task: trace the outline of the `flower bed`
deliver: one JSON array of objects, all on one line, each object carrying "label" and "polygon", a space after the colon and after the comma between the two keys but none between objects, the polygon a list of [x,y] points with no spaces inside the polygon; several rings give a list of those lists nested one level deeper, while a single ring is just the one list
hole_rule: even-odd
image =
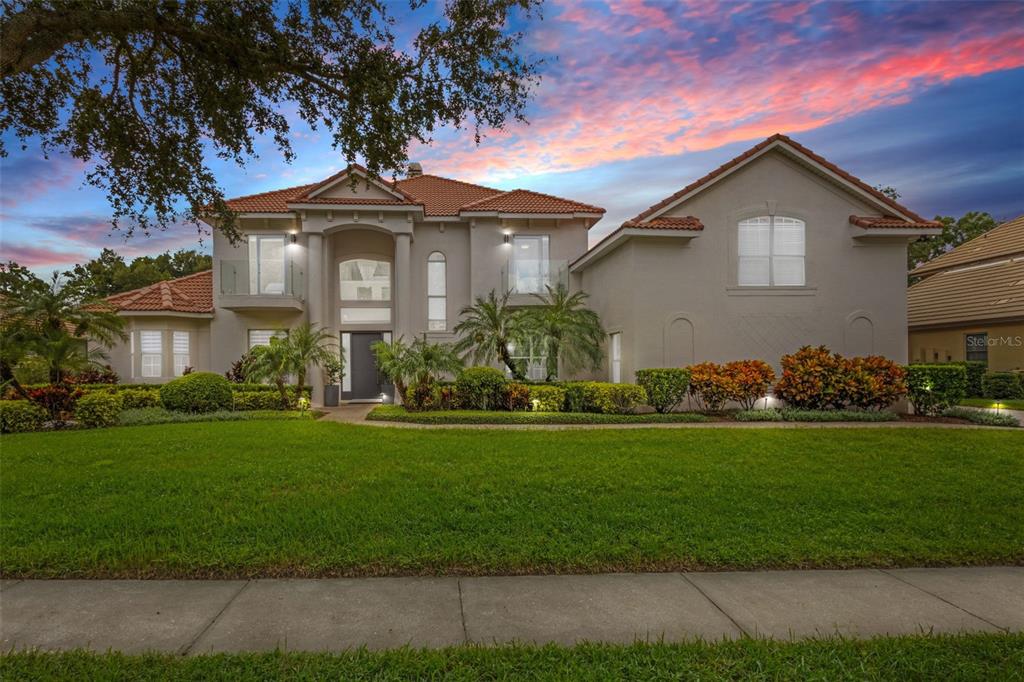
[{"label": "flower bed", "polygon": [[493,425],[516,424],[633,424],[705,422],[710,420],[707,416],[688,412],[681,413],[611,414],[576,412],[519,412],[472,410],[447,410],[411,412],[400,406],[382,405],[373,409],[367,416],[368,420],[377,421],[441,425],[446,424],[472,424]]}]

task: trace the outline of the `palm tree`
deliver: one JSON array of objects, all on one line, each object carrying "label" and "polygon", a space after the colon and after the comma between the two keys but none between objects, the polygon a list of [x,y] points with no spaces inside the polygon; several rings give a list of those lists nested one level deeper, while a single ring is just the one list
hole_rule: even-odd
[{"label": "palm tree", "polygon": [[565,369],[571,373],[584,368],[599,369],[603,356],[601,345],[606,335],[597,313],[584,306],[588,295],[581,291],[570,294],[565,284],[559,283],[556,287],[546,286],[547,294],[533,294],[543,304],[525,312],[525,327],[540,340],[546,356],[546,381],[557,379],[560,360]]},{"label": "palm tree", "polygon": [[282,406],[288,405],[289,401],[286,386],[287,376],[291,373],[293,366],[293,354],[289,344],[283,335],[276,335],[270,338],[269,345],[255,346],[247,354],[245,360],[245,375],[246,381],[254,382],[267,381],[274,383],[277,387],[280,394]]},{"label": "palm tree", "polygon": [[337,358],[339,354],[337,348],[332,348],[334,338],[330,331],[320,328],[313,324],[307,322],[285,332],[284,340],[287,345],[290,357],[291,372],[295,374],[297,379],[296,392],[296,402],[302,397],[307,368],[311,366],[322,367]]},{"label": "palm tree", "polygon": [[423,339],[418,339],[409,347],[408,354],[407,368],[410,374],[409,379],[415,383],[432,383],[441,376],[447,374],[458,374],[463,369],[463,363],[454,349],[450,344],[436,343],[430,343]]},{"label": "palm tree", "polygon": [[94,364],[93,357],[103,353],[87,350],[89,340],[109,348],[119,341],[126,341],[128,337],[124,330],[124,319],[118,316],[115,309],[104,301],[89,297],[76,287],[62,286],[58,273],[54,274],[49,286],[24,286],[17,296],[4,292],[0,297],[3,317],[4,342],[18,345],[21,352],[38,356],[47,363],[50,384],[62,383],[65,370],[82,368]]},{"label": "palm tree", "polygon": [[509,370],[515,379],[525,379],[521,366],[513,361],[509,349],[510,344],[523,343],[525,339],[524,319],[522,313],[508,305],[512,290],[507,291],[499,298],[493,289],[486,298],[477,297],[473,305],[464,307],[460,312],[461,321],[454,327],[454,332],[461,337],[454,347],[457,352],[467,354],[475,364],[489,364],[497,357]]},{"label": "palm tree", "polygon": [[383,374],[394,384],[397,396],[402,403],[406,403],[406,381],[412,374],[414,369],[408,346],[401,337],[388,342],[378,341],[371,345],[371,349],[375,355],[377,369]]}]

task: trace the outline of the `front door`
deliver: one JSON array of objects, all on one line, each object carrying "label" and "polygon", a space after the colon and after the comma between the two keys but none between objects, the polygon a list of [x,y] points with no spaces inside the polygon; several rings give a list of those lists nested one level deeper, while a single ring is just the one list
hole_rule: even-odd
[{"label": "front door", "polygon": [[383,334],[379,332],[352,332],[350,339],[350,355],[347,370],[350,374],[351,380],[351,392],[341,397],[351,400],[363,400],[380,399],[384,386],[385,380],[378,372],[374,354],[371,349],[372,344],[383,339]]}]

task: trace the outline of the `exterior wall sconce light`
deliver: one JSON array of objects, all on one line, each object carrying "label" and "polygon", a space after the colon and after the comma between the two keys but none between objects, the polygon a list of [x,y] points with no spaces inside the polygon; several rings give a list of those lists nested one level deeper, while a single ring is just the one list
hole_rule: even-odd
[{"label": "exterior wall sconce light", "polygon": [[294,234],[290,234],[290,243],[292,244],[296,244],[297,242],[297,236]]},{"label": "exterior wall sconce light", "polygon": [[505,233],[504,236],[503,240],[505,245],[506,245],[510,244],[511,240],[511,236],[509,233]]}]

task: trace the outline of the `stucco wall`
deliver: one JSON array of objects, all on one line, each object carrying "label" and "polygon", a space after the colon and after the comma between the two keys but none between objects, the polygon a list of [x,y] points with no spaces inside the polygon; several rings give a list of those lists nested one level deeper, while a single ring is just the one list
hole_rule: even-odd
[{"label": "stucco wall", "polygon": [[966,334],[987,333],[989,341],[988,348],[988,365],[990,370],[997,371],[1024,369],[1024,321],[995,324],[982,324],[957,328],[922,331],[911,331],[909,335],[909,356],[911,362],[930,362],[961,361],[966,359]]},{"label": "stucco wall", "polygon": [[[116,345],[109,349],[100,349],[109,357],[101,363],[108,364],[118,373],[121,383],[163,383],[174,378],[173,332],[180,331],[189,332],[189,362],[195,371],[209,371],[211,364],[210,319],[201,317],[157,316],[142,315],[126,317],[125,332],[134,338],[135,355],[131,353],[132,344],[131,340]],[[142,377],[140,343],[139,334],[141,330],[162,331],[162,377]],[[96,348],[96,344],[91,344],[91,348]]]},{"label": "stucco wall", "polygon": [[[695,362],[759,358],[778,368],[779,357],[806,344],[824,344],[847,355],[880,354],[900,362],[907,360],[905,274],[906,244],[903,240],[861,244],[852,239],[847,221],[851,214],[870,215],[879,213],[851,195],[775,152],[754,162],[666,214],[673,216],[697,215],[706,227],[694,240],[635,238],[585,270],[583,285],[608,328],[622,325],[622,380],[631,382],[638,368],[685,364],[689,344]],[[737,223],[744,218],[769,214],[774,206],[775,215],[796,217],[806,221],[805,288],[755,289],[737,286]]]}]

